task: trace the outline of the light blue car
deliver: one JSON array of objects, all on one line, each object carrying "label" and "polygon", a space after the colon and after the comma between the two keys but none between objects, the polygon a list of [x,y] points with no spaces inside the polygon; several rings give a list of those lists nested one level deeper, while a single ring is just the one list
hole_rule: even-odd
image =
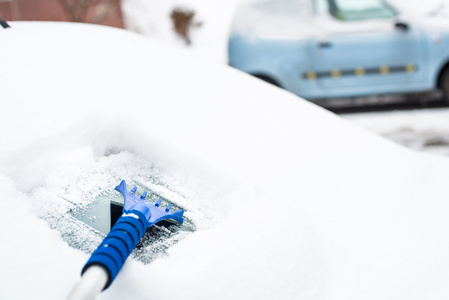
[{"label": "light blue car", "polygon": [[229,64],[236,68],[277,85],[300,96],[317,103],[324,99],[335,98],[348,98],[378,94],[398,94],[422,92],[442,91],[445,99],[449,104],[449,18],[444,18],[442,10],[438,10],[421,17],[407,17],[401,10],[382,0],[264,0],[245,4],[238,9],[234,20],[229,41]]}]

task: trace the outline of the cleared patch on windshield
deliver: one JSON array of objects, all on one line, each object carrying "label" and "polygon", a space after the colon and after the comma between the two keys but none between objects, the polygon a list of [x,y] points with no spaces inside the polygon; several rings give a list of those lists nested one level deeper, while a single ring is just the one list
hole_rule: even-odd
[{"label": "cleared patch on windshield", "polygon": [[[176,222],[163,221],[147,229],[145,234],[137,245],[133,253],[133,256],[144,263],[148,263],[154,260],[158,256],[165,253],[168,248],[179,240],[185,237],[185,235],[195,230],[195,226],[188,218],[184,217],[184,223],[180,224]],[[96,197],[92,203],[85,207],[75,207],[68,212],[78,220],[106,235],[122,214],[123,210],[123,196],[112,188],[110,191],[105,191]],[[175,204],[168,199],[162,197],[147,187],[137,186],[139,191],[147,191],[146,200],[154,203],[161,199],[161,208],[166,208],[168,204],[172,204],[172,211],[182,210],[183,208]]]},{"label": "cleared patch on windshield", "polygon": [[[123,179],[127,180],[130,187],[137,186],[140,192],[147,191],[147,201],[154,202],[162,198],[162,207],[172,204],[173,210],[185,209],[184,224],[166,222],[155,225],[148,229],[131,255],[134,258],[144,263],[149,263],[159,257],[165,255],[168,248],[184,238],[195,230],[195,224],[188,218],[189,212],[180,204],[189,202],[189,198],[172,187],[177,184],[171,178],[167,178],[164,174],[141,156],[127,151],[108,151],[106,155],[94,159],[82,168],[73,172],[79,172],[80,178],[76,181],[67,182],[65,186],[57,185],[53,187],[45,185],[32,192],[33,205],[38,216],[47,221],[51,228],[59,231],[64,241],[72,247],[88,253],[92,252],[96,249],[115,222],[121,215],[123,207],[123,199],[121,194],[113,189]],[[67,176],[74,176],[69,171]],[[64,181],[64,177],[57,180]]]}]

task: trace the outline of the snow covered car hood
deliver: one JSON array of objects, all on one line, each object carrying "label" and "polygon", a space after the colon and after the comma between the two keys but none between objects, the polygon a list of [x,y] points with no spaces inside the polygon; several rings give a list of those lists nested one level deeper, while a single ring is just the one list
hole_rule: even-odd
[{"label": "snow covered car hood", "polygon": [[[159,178],[175,203],[186,210],[186,215],[198,229],[171,246],[169,252],[146,266],[135,260],[129,260],[111,288],[105,291],[98,299],[446,299],[449,292],[449,232],[447,179],[449,175],[448,159],[413,152],[369,133],[310,103],[230,68],[196,60],[186,54],[126,31],[90,25],[57,23],[11,22],[12,28],[0,32],[1,56],[2,107],[0,139],[1,143],[0,185],[2,192],[0,219],[3,265],[8,274],[2,278],[1,299],[22,298],[62,299],[76,282],[90,250],[81,248],[97,242],[96,237],[79,237],[82,225],[67,217],[67,211],[75,204],[82,205],[96,194],[112,189],[121,178],[144,185],[159,185],[150,178]],[[79,239],[79,248],[71,248],[64,240],[64,234]]]}]

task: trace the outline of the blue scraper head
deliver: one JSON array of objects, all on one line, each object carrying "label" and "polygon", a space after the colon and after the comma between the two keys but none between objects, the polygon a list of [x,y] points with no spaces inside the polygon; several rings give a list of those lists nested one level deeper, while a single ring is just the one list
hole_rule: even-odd
[{"label": "blue scraper head", "polygon": [[120,184],[114,188],[118,191],[123,195],[124,199],[124,205],[123,212],[124,214],[131,213],[136,210],[144,214],[148,221],[148,228],[160,221],[165,220],[169,220],[171,219],[183,224],[183,216],[184,210],[179,210],[174,212],[170,212],[171,204],[170,204],[165,208],[160,207],[160,206],[162,200],[160,198],[156,204],[145,199],[147,193],[145,190],[141,196],[136,195],[137,186],[129,191],[127,189],[125,180],[122,180]]}]

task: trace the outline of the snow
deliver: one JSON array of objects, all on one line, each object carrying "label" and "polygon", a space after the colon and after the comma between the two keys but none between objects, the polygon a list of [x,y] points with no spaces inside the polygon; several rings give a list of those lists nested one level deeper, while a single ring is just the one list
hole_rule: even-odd
[{"label": "snow", "polygon": [[297,39],[311,37],[319,33],[312,22],[315,22],[312,17],[313,11],[312,2],[305,0],[288,0],[282,1],[270,0],[260,1],[255,1],[243,2],[237,9],[232,23],[231,30],[231,35],[239,35],[248,36],[253,38],[258,37],[273,39]]},{"label": "snow", "polygon": [[419,109],[410,111],[392,111],[380,113],[369,113],[345,115],[342,117],[370,131],[383,136],[407,147],[417,150],[442,155],[449,155],[449,109],[439,109],[432,111]]},{"label": "snow", "polygon": [[83,24],[11,22],[12,28],[0,32],[3,45],[0,49],[1,60],[2,114],[0,121],[0,187],[3,193],[0,214],[0,238],[5,246],[0,249],[3,258],[0,299],[37,298],[60,299],[68,295],[91,251],[99,244],[103,235],[88,228],[67,213],[70,209],[91,204],[97,197],[110,191],[123,179],[145,188],[157,186],[174,204],[186,210],[185,216],[194,223],[196,231],[163,242],[170,248],[145,265],[137,259],[129,259],[113,284],[98,299],[421,299],[445,299],[449,291],[449,232],[447,179],[449,175],[449,161],[444,157],[408,150],[308,102],[226,66],[199,59],[189,51],[173,48],[142,36],[121,30]]},{"label": "snow", "polygon": [[424,2],[417,0],[390,0],[389,3],[396,7],[399,7],[412,17],[421,16],[432,15],[436,12],[448,6],[449,2],[446,0],[431,0]]},{"label": "snow", "polygon": [[[171,44],[176,47],[183,48],[202,59],[208,59],[214,61],[227,62],[227,37],[229,33],[232,19],[237,6],[245,0],[229,0],[225,1],[215,0],[149,0],[124,0],[122,3],[122,8],[127,29],[150,37],[156,40]],[[171,11],[178,6],[195,12],[194,23],[201,23],[200,27],[191,29],[192,41],[193,47],[186,46],[182,40],[177,37],[174,31],[170,15]]]},{"label": "snow", "polygon": [[[347,31],[349,27],[333,20],[325,14],[321,15],[315,25],[319,30],[310,25],[311,1],[305,0],[229,0],[225,1],[199,0],[122,0],[122,8],[127,29],[150,37],[154,39],[186,50],[202,59],[227,63],[227,39],[230,34],[255,34],[266,37],[290,39],[302,38],[337,30]],[[449,0],[431,0],[423,2],[419,0],[390,0],[389,3],[401,11],[400,21],[414,22],[423,17],[439,15],[447,19],[447,9],[449,5]],[[195,11],[194,22],[203,24],[199,27],[191,30],[193,48],[185,45],[175,34],[169,13],[176,7],[181,7]],[[381,26],[391,28],[387,23],[372,21],[366,22],[358,22],[357,27],[349,30],[360,31]],[[272,12],[284,12],[282,18]],[[438,24],[436,20],[432,20],[433,22]]]}]

